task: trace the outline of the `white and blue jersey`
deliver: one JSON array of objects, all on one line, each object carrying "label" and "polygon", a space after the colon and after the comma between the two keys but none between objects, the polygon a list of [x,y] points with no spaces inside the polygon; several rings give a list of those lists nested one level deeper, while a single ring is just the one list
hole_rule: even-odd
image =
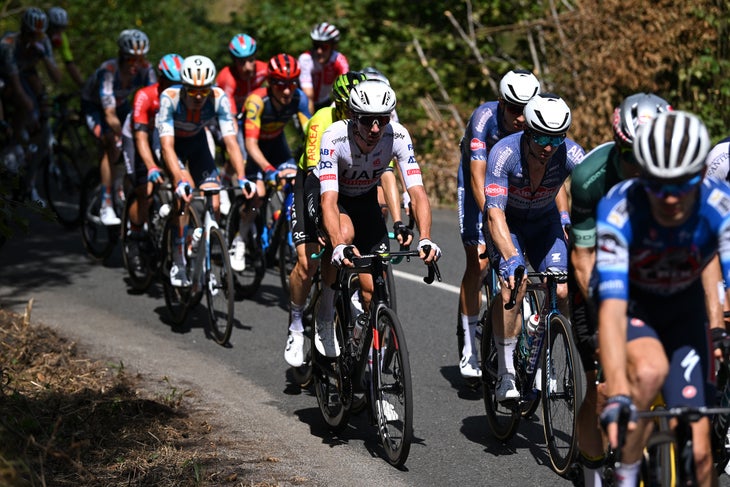
[{"label": "white and blue jersey", "polygon": [[725,281],[730,280],[730,185],[711,178],[705,178],[699,189],[697,203],[686,221],[675,227],[663,227],[652,216],[648,198],[642,184],[636,179],[628,180],[614,187],[599,203],[597,214],[597,231],[598,235],[596,268],[598,300],[616,299],[628,302],[627,342],[642,337],[652,337],[662,342],[670,363],[670,372],[662,391],[669,407],[683,405],[700,406],[712,403],[714,391],[714,381],[709,362],[710,349],[704,291],[700,274],[708,263],[718,252]]},{"label": "white and blue jersey", "polygon": [[457,192],[458,212],[461,237],[464,245],[476,245],[484,241],[481,233],[483,208],[479,208],[474,197],[471,184],[471,161],[482,161],[486,162],[489,151],[508,132],[499,124],[499,101],[491,101],[483,104],[474,110],[467,124],[465,132],[460,144],[461,156],[457,176]]}]

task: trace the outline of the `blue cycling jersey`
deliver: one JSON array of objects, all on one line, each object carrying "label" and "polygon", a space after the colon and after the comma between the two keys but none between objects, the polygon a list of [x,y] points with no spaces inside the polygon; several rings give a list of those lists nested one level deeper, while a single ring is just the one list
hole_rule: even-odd
[{"label": "blue cycling jersey", "polygon": [[526,160],[527,154],[521,151],[523,131],[503,138],[495,144],[489,154],[485,182],[486,208],[495,208],[503,210],[510,226],[520,224],[525,221],[533,221],[544,218],[548,213],[556,212],[555,198],[565,180],[576,165],[580,163],[584,155],[584,151],[581,146],[569,139],[555,149],[555,153],[549,160],[543,177],[536,189],[532,189]]},{"label": "blue cycling jersey", "polygon": [[597,217],[598,246],[597,251],[598,292],[600,300],[611,299],[629,300],[630,289],[655,296],[670,296],[687,290],[700,279],[701,273],[706,264],[719,252],[725,282],[730,282],[730,186],[723,182],[706,177],[700,187],[698,201],[689,218],[678,227],[665,227],[656,222],[651,213],[648,198],[640,182],[635,179],[626,181],[614,187],[599,203]]}]

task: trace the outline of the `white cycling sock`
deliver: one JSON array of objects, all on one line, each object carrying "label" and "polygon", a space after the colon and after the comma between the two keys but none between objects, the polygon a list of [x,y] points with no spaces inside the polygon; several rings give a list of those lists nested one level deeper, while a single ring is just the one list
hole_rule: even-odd
[{"label": "white cycling sock", "polygon": [[304,308],[304,305],[298,305],[292,302],[290,303],[291,317],[291,322],[289,328],[290,331],[299,332],[303,332],[304,330],[302,320],[302,316]]},{"label": "white cycling sock", "polygon": [[497,337],[496,342],[499,349],[498,358],[498,375],[502,375],[505,373],[515,374],[514,361],[514,353],[517,342],[517,337],[507,338],[501,338]]},{"label": "white cycling sock", "polygon": [[637,484],[638,475],[641,462],[640,460],[632,464],[627,464],[622,462],[616,470],[616,482],[617,487],[635,487]]},{"label": "white cycling sock", "polygon": [[461,324],[464,334],[464,345],[462,349],[462,357],[466,356],[467,357],[471,356],[473,352],[473,346],[476,342],[475,338],[476,332],[476,328],[478,321],[478,315],[474,316],[468,316],[460,313]]}]

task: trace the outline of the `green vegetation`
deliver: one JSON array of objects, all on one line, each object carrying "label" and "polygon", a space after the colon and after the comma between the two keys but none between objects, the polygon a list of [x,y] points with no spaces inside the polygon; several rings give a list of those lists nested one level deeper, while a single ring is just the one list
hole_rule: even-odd
[{"label": "green vegetation", "polygon": [[[704,118],[715,141],[725,136],[730,119],[730,57],[727,28],[730,0],[700,0],[679,5],[669,0],[650,2],[636,0],[526,1],[454,1],[404,2],[365,0],[323,0],[317,3],[285,0],[255,2],[220,0],[213,4],[175,0],[103,0],[92,2],[64,0],[57,3],[70,12],[73,49],[85,74],[114,53],[116,34],[123,28],[138,27],[151,36],[151,61],[169,52],[209,55],[220,67],[228,61],[226,46],[232,34],[244,31],[258,39],[261,60],[283,51],[296,55],[310,46],[308,32],[315,23],[325,20],[335,23],[343,33],[339,49],[347,55],[354,70],[373,64],[390,78],[399,99],[398,115],[413,133],[419,155],[426,165],[427,188],[435,202],[450,204],[454,201],[458,146],[464,122],[479,103],[496,98],[496,86],[503,73],[514,66],[531,69],[542,79],[545,89],[561,94],[575,111],[571,137],[589,149],[611,137],[610,122],[613,108],[627,95],[637,91],[653,91],[667,98],[676,108],[691,110]],[[25,0],[12,0],[0,8],[0,29],[15,30],[21,6],[34,4]]]}]

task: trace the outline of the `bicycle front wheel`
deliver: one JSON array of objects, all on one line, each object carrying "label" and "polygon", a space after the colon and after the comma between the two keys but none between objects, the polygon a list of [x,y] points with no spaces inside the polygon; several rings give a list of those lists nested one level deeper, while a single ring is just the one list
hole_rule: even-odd
[{"label": "bicycle front wheel", "polygon": [[[249,229],[246,235],[242,235],[245,247],[244,254],[244,267],[242,271],[238,271],[233,275],[235,291],[245,298],[252,297],[258,290],[265,273],[265,262],[259,238],[256,233],[256,222],[251,222]],[[239,232],[240,224],[240,211],[245,202],[244,197],[239,197],[233,204],[226,220],[226,230],[227,242],[230,250],[234,239]]]},{"label": "bicycle front wheel", "polygon": [[111,254],[118,239],[120,230],[120,225],[108,226],[103,224],[99,216],[101,207],[102,190],[97,171],[93,170],[85,177],[84,187],[83,206],[84,210],[81,228],[82,238],[84,246],[91,256],[100,261],[105,259]]},{"label": "bicycle front wheel", "polygon": [[397,467],[404,465],[408,457],[413,436],[412,417],[412,384],[409,357],[404,334],[400,321],[394,311],[382,305],[376,312],[377,332],[373,338],[374,355],[381,358],[373,361],[373,404],[380,437],[389,463]]},{"label": "bicycle front wheel", "polygon": [[[292,235],[289,221],[285,220],[281,223],[280,231],[281,235],[278,250],[278,262],[279,272],[282,288],[284,291],[286,299],[289,299],[290,294],[289,283],[289,277],[297,261],[297,251],[292,239]],[[284,219],[284,216],[279,217]]]},{"label": "bicycle front wheel", "polygon": [[[311,349],[313,370],[312,370],[315,393],[322,417],[330,430],[336,433],[341,432],[347,426],[350,415],[350,407],[352,400],[352,385],[351,378],[348,374],[350,369],[348,361],[343,352],[336,358],[326,358],[318,353],[316,347],[312,346]],[[342,328],[340,321],[340,313],[336,312],[335,318],[337,337],[340,344],[344,343]]]},{"label": "bicycle front wheel", "polygon": [[549,323],[546,348],[543,356],[542,373],[543,423],[548,450],[553,468],[559,474],[564,474],[573,462],[577,454],[577,445],[576,424],[583,393],[583,377],[578,360],[578,356],[569,322],[563,315],[552,315]]},{"label": "bicycle front wheel", "polygon": [[49,205],[62,225],[69,228],[75,227],[81,222],[82,214],[82,191],[83,177],[76,162],[70,152],[65,147],[55,146],[53,157],[48,159],[44,169],[44,187],[48,200]]},{"label": "bicycle front wheel", "polygon": [[175,241],[179,231],[177,223],[170,217],[166,223],[162,239],[161,251],[163,256],[161,268],[161,277],[163,286],[163,290],[166,306],[170,314],[170,318],[173,325],[181,325],[187,317],[192,297],[192,287],[176,287],[171,285],[170,278],[170,273],[173,263],[173,252],[177,251]]},{"label": "bicycle front wheel", "polygon": [[206,274],[206,287],[205,292],[208,305],[210,331],[215,341],[222,345],[226,344],[230,338],[233,326],[235,297],[233,279],[227,245],[222,233],[218,228],[211,228],[209,239],[209,267]]},{"label": "bicycle front wheel", "polygon": [[[155,274],[155,267],[156,254],[153,242],[154,237],[147,232],[139,231],[137,236],[132,233],[132,223],[130,219],[130,210],[138,199],[136,191],[130,191],[126,198],[122,220],[121,243],[123,264],[128,273],[132,289],[137,292],[143,292],[150,286]],[[135,270],[133,261],[136,254],[143,264],[142,272]]]},{"label": "bicycle front wheel", "polygon": [[505,442],[512,438],[516,432],[521,418],[521,409],[518,404],[513,405],[499,402],[496,398],[496,389],[499,377],[498,372],[498,349],[494,339],[491,315],[493,303],[501,303],[501,299],[497,298],[492,303],[483,316],[482,323],[481,355],[482,359],[482,378],[483,394],[487,421],[494,436],[499,440]]}]

